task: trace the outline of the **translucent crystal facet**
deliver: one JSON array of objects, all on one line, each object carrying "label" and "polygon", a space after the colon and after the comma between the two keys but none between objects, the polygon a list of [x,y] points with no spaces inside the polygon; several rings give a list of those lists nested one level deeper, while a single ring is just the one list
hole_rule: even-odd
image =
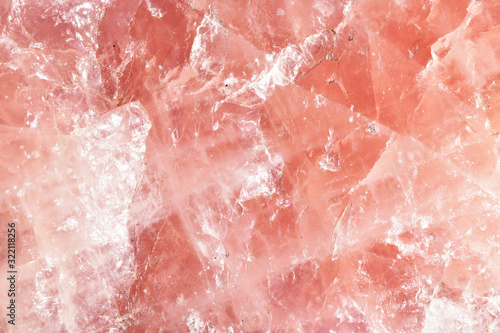
[{"label": "translucent crystal facet", "polygon": [[[0,318],[0,332],[500,332],[500,320],[500,3],[496,0],[361,0],[253,1],[199,0],[115,0],[23,1],[5,0],[0,3],[0,198],[1,274],[8,274],[8,223],[16,223],[16,326],[5,313]],[[0,293],[6,294],[10,281],[2,278]],[[0,298],[4,310],[11,297]]]}]

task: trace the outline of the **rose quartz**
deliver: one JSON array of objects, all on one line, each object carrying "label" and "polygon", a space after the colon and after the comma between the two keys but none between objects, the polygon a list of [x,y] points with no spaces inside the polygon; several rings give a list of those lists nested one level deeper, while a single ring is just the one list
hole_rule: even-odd
[{"label": "rose quartz", "polygon": [[[5,314],[0,317],[1,332],[500,332],[500,140],[500,5],[498,1],[414,0],[322,0],[294,1],[150,0],[48,1],[0,2],[0,180],[2,222],[17,221],[17,327],[8,326]],[[0,231],[2,248],[7,249],[6,227]],[[7,272],[7,255],[2,253],[1,269]],[[4,278],[0,288],[9,289]]]}]

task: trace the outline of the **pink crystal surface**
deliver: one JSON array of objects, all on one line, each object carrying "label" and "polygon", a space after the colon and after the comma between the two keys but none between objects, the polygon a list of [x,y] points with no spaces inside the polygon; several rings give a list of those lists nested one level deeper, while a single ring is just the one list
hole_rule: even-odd
[{"label": "pink crystal surface", "polygon": [[[2,310],[0,332],[439,332],[500,332],[500,2],[496,0],[93,0],[1,0],[0,5],[0,246],[1,275],[7,272],[7,222],[17,222],[17,319],[14,327]],[[7,306],[8,280],[1,278],[2,309]]]}]

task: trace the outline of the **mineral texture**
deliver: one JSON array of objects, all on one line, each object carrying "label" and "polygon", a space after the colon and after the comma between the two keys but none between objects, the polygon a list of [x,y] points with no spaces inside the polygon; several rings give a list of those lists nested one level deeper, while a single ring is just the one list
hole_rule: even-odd
[{"label": "mineral texture", "polygon": [[[500,0],[0,0],[0,287],[1,301],[0,332],[208,332],[383,332],[500,333]],[[14,320],[9,314],[10,301],[15,303]],[[6,251],[15,247],[15,260]],[[15,297],[7,293],[14,285]]]}]

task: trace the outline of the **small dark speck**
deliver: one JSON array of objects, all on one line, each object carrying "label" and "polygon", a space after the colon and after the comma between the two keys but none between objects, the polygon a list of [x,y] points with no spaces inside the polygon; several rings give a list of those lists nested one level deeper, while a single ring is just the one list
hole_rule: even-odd
[{"label": "small dark speck", "polygon": [[228,87],[228,84],[225,84],[226,87]]},{"label": "small dark speck", "polygon": [[113,45],[113,47],[116,47],[116,45]]},{"label": "small dark speck", "polygon": [[368,132],[372,133],[376,133],[377,131],[377,129],[375,125],[376,124],[370,123],[368,127]]}]

